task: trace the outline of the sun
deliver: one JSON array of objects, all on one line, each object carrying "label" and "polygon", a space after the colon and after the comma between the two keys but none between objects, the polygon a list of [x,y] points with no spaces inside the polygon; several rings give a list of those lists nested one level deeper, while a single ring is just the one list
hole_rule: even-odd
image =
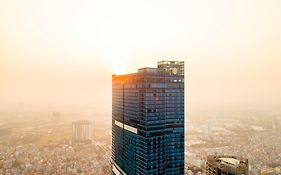
[{"label": "sun", "polygon": [[120,75],[124,74],[125,72],[124,67],[119,65],[115,65],[113,68],[113,74]]},{"label": "sun", "polygon": [[108,55],[109,61],[110,59],[112,69],[112,73],[116,75],[121,75],[126,73],[127,69],[126,69],[128,62],[128,56],[124,53],[126,52],[122,52],[121,49],[117,51],[115,50],[117,49],[112,48],[113,52],[110,53],[113,55]]}]

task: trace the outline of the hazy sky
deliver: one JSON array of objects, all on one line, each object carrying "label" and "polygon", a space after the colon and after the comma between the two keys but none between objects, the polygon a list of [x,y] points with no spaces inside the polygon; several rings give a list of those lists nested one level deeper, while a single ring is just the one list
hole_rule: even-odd
[{"label": "hazy sky", "polygon": [[111,109],[111,75],[114,71],[133,72],[143,66],[156,66],[156,62],[160,60],[182,60],[186,61],[187,104],[190,109],[209,107],[248,105],[259,105],[276,106],[281,105],[281,0],[275,0],[211,0],[185,0],[181,1],[149,0],[134,1],[130,0],[99,0],[1,0],[0,5],[0,102],[3,106],[20,102],[28,104],[46,104],[53,103],[58,109],[62,106],[79,106],[103,110]]}]

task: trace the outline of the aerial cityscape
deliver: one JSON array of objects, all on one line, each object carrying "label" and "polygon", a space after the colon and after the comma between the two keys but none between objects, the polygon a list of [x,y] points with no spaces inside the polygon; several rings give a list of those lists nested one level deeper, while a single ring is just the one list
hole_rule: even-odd
[{"label": "aerial cityscape", "polygon": [[86,0],[12,0],[0,2],[0,175],[281,175],[281,26],[281,0],[178,0],[174,1],[160,0],[147,1],[113,0],[94,1]]},{"label": "aerial cityscape", "polygon": [[[107,127],[101,127],[101,124],[92,123],[91,138],[91,143],[87,139],[77,143],[73,141],[73,122],[78,122],[74,119],[69,119],[65,114],[61,113],[60,119],[53,117],[53,111],[50,114],[38,113],[34,116],[43,115],[46,117],[41,119],[34,119],[32,112],[28,111],[20,113],[5,113],[14,117],[5,119],[6,122],[2,122],[0,133],[1,137],[0,156],[0,174],[111,174],[111,155],[112,149],[111,140],[112,136],[111,131],[111,122],[103,123]],[[219,116],[215,113],[209,113],[208,116],[217,116],[213,119],[205,119],[186,122],[185,139],[185,174],[206,174],[206,162],[208,156],[229,156],[242,157],[248,160],[249,166],[248,168],[249,174],[280,174],[281,148],[281,140],[280,136],[281,128],[281,114],[276,113],[269,117],[273,119],[269,121],[264,112],[246,111],[242,114],[233,112],[231,120],[227,114]],[[90,123],[90,119],[82,121]]]}]

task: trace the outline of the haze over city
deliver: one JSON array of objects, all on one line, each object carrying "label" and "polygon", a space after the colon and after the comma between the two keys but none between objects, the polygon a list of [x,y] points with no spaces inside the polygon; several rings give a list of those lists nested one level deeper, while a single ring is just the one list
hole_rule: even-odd
[{"label": "haze over city", "polygon": [[233,107],[268,108],[280,106],[281,98],[281,69],[280,49],[281,41],[281,18],[281,1],[216,1],[144,1],[140,2],[122,1],[31,1],[0,1],[1,42],[0,73],[1,80],[0,99],[2,108],[22,102],[32,105],[45,105],[51,103],[58,108],[84,106],[90,106],[102,110],[110,110],[111,102],[111,73],[127,73],[136,71],[139,67],[152,66],[155,62],[167,59],[184,60],[186,65],[187,108],[191,110],[195,108]]},{"label": "haze over city", "polygon": [[111,1],[107,0],[10,0],[0,2],[0,174],[92,174],[96,175],[113,174],[147,174],[202,175],[223,174],[264,175],[281,174],[281,90],[281,1],[277,0],[153,0],[132,1],[128,0]]}]

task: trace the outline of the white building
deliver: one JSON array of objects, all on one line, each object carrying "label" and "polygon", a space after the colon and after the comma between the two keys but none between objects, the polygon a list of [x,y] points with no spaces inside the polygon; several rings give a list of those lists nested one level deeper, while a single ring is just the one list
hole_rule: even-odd
[{"label": "white building", "polygon": [[72,141],[75,142],[84,142],[91,141],[92,137],[92,123],[86,120],[80,120],[72,123]]}]

